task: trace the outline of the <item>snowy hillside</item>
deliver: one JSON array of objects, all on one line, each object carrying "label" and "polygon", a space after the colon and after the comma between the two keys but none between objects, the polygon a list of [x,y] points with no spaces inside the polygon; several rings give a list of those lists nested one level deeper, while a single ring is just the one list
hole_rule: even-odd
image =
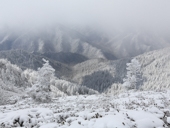
[{"label": "snowy hillside", "polygon": [[164,49],[158,50],[147,53],[144,54],[137,57],[136,57],[139,61],[142,67],[141,66],[141,71],[143,75],[143,87],[141,87],[145,90],[166,90],[170,88],[170,81],[169,83],[170,77],[170,48],[166,48]]},{"label": "snowy hillside", "polygon": [[168,128],[170,125],[170,106],[169,102],[170,98],[170,92],[157,92],[146,91],[142,92],[133,92],[123,93],[119,95],[115,96],[103,95],[93,95],[89,96],[85,95],[61,97],[56,99],[52,99],[52,103],[37,104],[32,102],[32,100],[28,98],[21,100],[16,104],[12,105],[8,105],[0,106],[0,122],[1,128],[19,127],[23,127],[32,128],[30,127],[39,128]]}]

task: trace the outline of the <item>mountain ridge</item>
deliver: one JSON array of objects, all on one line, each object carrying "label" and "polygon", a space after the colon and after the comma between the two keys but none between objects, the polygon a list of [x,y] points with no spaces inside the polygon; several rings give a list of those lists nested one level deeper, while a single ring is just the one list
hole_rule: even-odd
[{"label": "mountain ridge", "polygon": [[21,30],[16,32],[11,30],[5,30],[1,32],[0,37],[0,50],[6,50],[21,49],[31,53],[34,52],[42,53],[55,52],[53,53],[67,52],[80,54],[90,59],[101,58],[112,60],[136,56],[140,54],[154,50],[156,50],[170,46],[169,37],[158,33],[144,30],[126,30],[116,31],[109,35],[96,29],[88,28],[81,29],[77,28],[70,28],[64,25],[58,24],[59,25],[44,27],[46,28],[33,28],[29,30]]}]

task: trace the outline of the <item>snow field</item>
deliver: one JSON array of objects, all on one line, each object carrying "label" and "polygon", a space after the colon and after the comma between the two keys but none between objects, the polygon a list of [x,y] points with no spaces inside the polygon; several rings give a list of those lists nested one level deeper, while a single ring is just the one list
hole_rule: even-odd
[{"label": "snow field", "polygon": [[35,103],[29,98],[20,101],[13,105],[8,105],[0,106],[0,127],[5,128],[17,127],[34,128],[160,128],[169,127],[170,119],[170,92],[155,92],[148,91],[144,92],[131,92],[123,93],[119,95],[115,96],[105,95],[88,95],[70,96],[57,98],[52,100],[52,103],[47,103],[41,104]]}]

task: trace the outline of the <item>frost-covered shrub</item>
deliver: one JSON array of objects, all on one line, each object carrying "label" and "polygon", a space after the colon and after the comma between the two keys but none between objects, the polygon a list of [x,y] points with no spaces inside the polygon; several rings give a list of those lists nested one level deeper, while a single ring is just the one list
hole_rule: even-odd
[{"label": "frost-covered shrub", "polygon": [[50,102],[51,100],[51,96],[50,91],[47,90],[47,91],[44,90],[41,85],[37,84],[34,84],[36,85],[32,85],[34,86],[32,87],[30,92],[32,99],[33,99],[38,102]]},{"label": "frost-covered shrub", "polygon": [[38,79],[38,72],[34,70],[30,69],[27,69],[23,71],[23,74],[24,76],[31,85],[37,84],[36,83]]}]

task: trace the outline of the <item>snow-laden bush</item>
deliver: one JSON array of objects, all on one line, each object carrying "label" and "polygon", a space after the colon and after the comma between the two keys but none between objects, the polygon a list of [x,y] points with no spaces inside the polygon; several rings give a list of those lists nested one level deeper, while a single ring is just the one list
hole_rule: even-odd
[{"label": "snow-laden bush", "polygon": [[38,80],[38,76],[39,76],[37,71],[31,69],[27,69],[23,71],[23,74],[29,83],[32,85],[36,84],[37,80]]},{"label": "snow-laden bush", "polygon": [[51,87],[50,89],[51,82],[54,78],[55,80],[54,71],[55,73],[55,69],[54,69],[49,65],[49,61],[48,61],[44,59],[42,60],[46,63],[44,63],[42,68],[38,68],[38,72],[37,70],[38,76],[36,77],[38,77],[36,82],[32,87],[30,92],[31,96],[35,101],[42,102],[50,102],[51,100]]}]

